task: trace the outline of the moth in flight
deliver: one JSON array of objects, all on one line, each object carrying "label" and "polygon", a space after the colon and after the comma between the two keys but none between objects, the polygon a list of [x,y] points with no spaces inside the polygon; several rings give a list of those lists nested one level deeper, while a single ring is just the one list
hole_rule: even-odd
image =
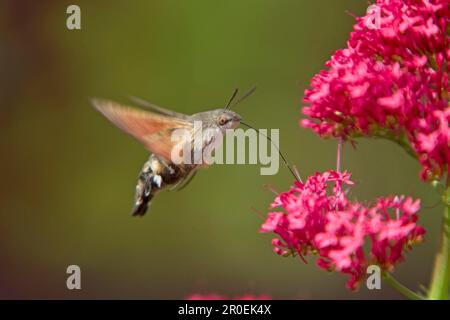
[{"label": "moth in flight", "polygon": [[[180,187],[187,184],[193,177],[199,168],[204,167],[206,164],[197,164],[193,161],[175,163],[171,157],[173,148],[179,143],[189,142],[194,149],[194,122],[202,123],[202,131],[211,133],[202,137],[201,146],[202,150],[217,142],[214,138],[219,134],[225,134],[226,129],[234,129],[242,123],[241,118],[237,113],[230,109],[253,93],[256,88],[254,87],[239,99],[235,101],[238,90],[236,89],[225,106],[209,111],[196,113],[192,115],[188,115],[169,110],[155,105],[137,98],[132,99],[149,110],[138,109],[123,105],[113,101],[101,99],[92,99],[93,106],[110,121],[122,130],[140,141],[152,153],[144,165],[138,177],[132,213],[133,216],[143,216],[146,212],[151,201],[157,192],[170,187]],[[178,141],[173,139],[173,133],[177,130],[185,130],[184,138],[192,141]]]}]

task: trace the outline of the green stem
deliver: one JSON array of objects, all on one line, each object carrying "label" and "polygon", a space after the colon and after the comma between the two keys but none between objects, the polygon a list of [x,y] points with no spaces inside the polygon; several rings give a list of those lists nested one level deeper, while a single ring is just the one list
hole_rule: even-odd
[{"label": "green stem", "polygon": [[[392,141],[403,148],[409,156],[410,155],[413,159],[417,160],[418,158],[417,154],[411,146],[408,140],[404,134],[399,136],[394,135],[390,133],[380,131],[370,137],[373,137],[379,139],[384,139]],[[362,135],[355,135],[354,138],[364,137]]]},{"label": "green stem", "polygon": [[411,147],[409,143],[404,136],[401,138],[393,138],[394,143],[395,142],[404,149],[407,153],[409,155],[413,158],[417,160],[418,157],[416,153]]},{"label": "green stem", "polygon": [[418,294],[412,291],[411,290],[400,283],[393,277],[388,273],[383,273],[383,277],[385,281],[391,285],[396,290],[407,298],[411,300],[424,300],[425,298]]},{"label": "green stem", "polygon": [[445,207],[443,220],[441,228],[441,237],[438,252],[435,258],[435,262],[428,297],[430,299],[441,300],[448,299],[449,284],[450,278],[450,188],[448,185],[443,197]]}]

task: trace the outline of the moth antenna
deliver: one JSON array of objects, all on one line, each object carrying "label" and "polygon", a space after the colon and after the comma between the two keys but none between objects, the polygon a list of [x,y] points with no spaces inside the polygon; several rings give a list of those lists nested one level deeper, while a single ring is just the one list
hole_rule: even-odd
[{"label": "moth antenna", "polygon": [[238,92],[238,91],[237,87],[235,90],[234,88],[234,91],[229,100],[224,109],[229,109],[230,106],[232,102],[235,98]]},{"label": "moth antenna", "polygon": [[265,137],[277,150],[284,163],[287,167],[291,173],[298,182],[303,183],[301,178],[296,169],[294,170],[290,164],[288,162],[284,156],[281,152],[278,147],[272,140],[270,137],[262,133],[257,129],[253,127],[248,124],[241,121],[240,123],[254,130],[259,134]]},{"label": "moth antenna", "polygon": [[253,87],[240,98],[234,103],[230,109],[238,104],[247,98],[254,93],[257,88],[255,85],[254,87]]}]

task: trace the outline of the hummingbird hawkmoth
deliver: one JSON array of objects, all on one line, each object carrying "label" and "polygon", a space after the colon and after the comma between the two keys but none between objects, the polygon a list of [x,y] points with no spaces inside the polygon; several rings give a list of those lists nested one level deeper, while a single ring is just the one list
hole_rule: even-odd
[{"label": "hummingbird hawkmoth", "polygon": [[[146,212],[150,202],[156,193],[168,187],[180,187],[187,184],[193,177],[199,168],[205,165],[190,163],[174,163],[171,158],[171,152],[178,141],[174,141],[172,133],[176,130],[181,129],[185,130],[189,133],[185,139],[194,139],[194,121],[200,121],[203,129],[223,134],[228,129],[234,129],[242,123],[241,118],[237,113],[230,109],[253,93],[256,87],[254,87],[234,103],[233,102],[237,94],[236,88],[227,104],[223,107],[214,110],[187,115],[166,109],[136,98],[132,100],[149,110],[144,110],[130,107],[109,100],[99,99],[92,99],[92,105],[110,121],[122,130],[138,140],[152,153],[145,163],[139,175],[135,193],[134,204],[132,211],[132,216],[143,216]],[[201,142],[201,148],[205,148],[214,142],[214,134],[205,136]]]}]

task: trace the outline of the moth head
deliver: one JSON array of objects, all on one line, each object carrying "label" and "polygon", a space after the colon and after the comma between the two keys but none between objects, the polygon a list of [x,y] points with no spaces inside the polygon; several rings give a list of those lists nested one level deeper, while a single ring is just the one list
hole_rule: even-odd
[{"label": "moth head", "polygon": [[234,129],[239,126],[241,119],[241,117],[235,112],[228,109],[220,109],[217,111],[219,111],[216,118],[216,125],[220,128],[224,130],[227,129]]},{"label": "moth head", "polygon": [[256,87],[254,87],[251,89],[240,98],[236,101],[234,101],[238,93],[238,89],[235,89],[232,94],[226,105],[223,109],[218,109],[218,114],[216,117],[216,123],[219,128],[223,130],[228,129],[234,129],[239,126],[241,121],[241,117],[235,112],[230,109],[235,106],[240,102],[247,98],[249,96],[255,91]]}]

